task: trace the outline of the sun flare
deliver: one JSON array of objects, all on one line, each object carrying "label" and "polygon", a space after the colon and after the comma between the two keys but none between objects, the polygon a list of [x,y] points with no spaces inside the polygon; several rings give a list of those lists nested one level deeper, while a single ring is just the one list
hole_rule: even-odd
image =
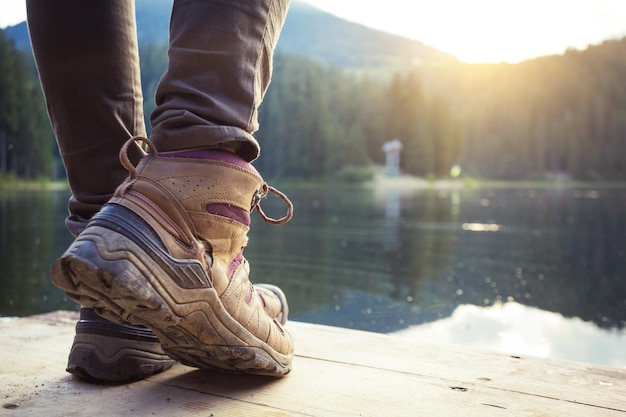
[{"label": "sun flare", "polygon": [[[411,38],[453,55],[463,61],[471,63],[490,62],[508,62],[513,63],[540,56],[563,53],[567,48],[581,48],[610,39],[620,38],[626,35],[626,0],[529,0],[516,2],[496,0],[451,0],[425,1],[387,0],[382,8],[379,1],[369,0],[300,0],[340,17],[377,29]],[[26,19],[25,2],[7,0],[0,3],[0,27],[16,24]]]},{"label": "sun flare", "polygon": [[606,40],[626,35],[626,0],[532,0],[516,2],[496,0],[440,0],[435,2],[396,0],[386,0],[384,9],[380,7],[380,2],[371,0],[303,0],[315,6],[343,18],[371,27],[411,38],[453,55],[463,61],[472,63],[487,62],[516,62],[544,55],[559,54],[570,48],[581,48]]}]

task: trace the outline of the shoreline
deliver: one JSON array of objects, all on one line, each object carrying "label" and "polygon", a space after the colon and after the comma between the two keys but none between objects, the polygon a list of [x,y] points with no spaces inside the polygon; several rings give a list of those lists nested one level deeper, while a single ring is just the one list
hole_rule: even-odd
[{"label": "shoreline", "polygon": [[389,177],[378,174],[367,184],[374,188],[430,189],[439,190],[482,189],[573,189],[578,188],[617,189],[626,188],[626,181],[620,180],[604,180],[592,181],[572,180],[568,179],[564,180],[551,180],[547,179],[537,180],[499,180],[468,178],[452,179],[429,179],[411,176]]},{"label": "shoreline", "polygon": [[[501,180],[470,178],[446,179],[430,179],[408,175],[403,175],[396,177],[389,177],[382,174],[375,174],[371,180],[360,182],[337,182],[330,180],[280,180],[272,181],[284,187],[301,188],[310,188],[325,187],[330,185],[335,186],[353,188],[363,187],[372,188],[440,190],[485,189],[574,189],[578,188],[591,189],[621,189],[626,188],[626,180],[575,180],[569,179],[513,180]],[[0,191],[60,191],[69,190],[68,180],[26,180],[10,178],[0,178]]]},{"label": "shoreline", "polygon": [[37,180],[28,180],[9,178],[0,178],[0,191],[57,191],[70,190],[66,180],[49,180],[45,179]]}]

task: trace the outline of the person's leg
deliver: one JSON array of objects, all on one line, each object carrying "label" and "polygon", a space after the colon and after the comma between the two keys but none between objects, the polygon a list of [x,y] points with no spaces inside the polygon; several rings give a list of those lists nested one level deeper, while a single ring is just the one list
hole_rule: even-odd
[{"label": "person's leg", "polygon": [[[34,53],[51,123],[56,137],[73,196],[70,202],[70,223],[91,218],[108,200],[128,174],[119,162],[118,153],[123,143],[131,137],[145,135],[138,51],[133,0],[90,2],[75,0],[27,0],[28,25]],[[139,152],[133,149],[135,161],[139,159]]]},{"label": "person's leg", "polygon": [[[259,209],[259,200],[270,191],[280,194],[288,205],[288,216],[274,223],[282,223],[291,216],[291,206],[286,198],[265,183],[249,162],[258,156],[259,146],[251,135],[256,129],[256,113],[269,79],[272,53],[286,13],[287,0],[209,1],[175,0],[171,26],[170,64],[157,93],[157,107],[153,115],[153,142],[143,139],[127,142],[127,148],[139,140],[149,147],[149,153],[136,167],[127,159],[121,159],[130,174],[106,206],[93,218],[88,227],[51,269],[52,280],[78,302],[93,307],[104,317],[148,326],[155,332],[169,355],[188,365],[270,375],[284,375],[290,371],[293,352],[292,339],[248,279],[249,266],[243,255],[252,210]],[[280,303],[279,311],[286,312],[284,297],[279,290],[273,293]],[[259,210],[264,220],[270,220]]]},{"label": "person's leg", "polygon": [[289,0],[251,0],[234,2],[227,0],[202,2],[185,0],[175,0],[170,28],[169,67],[157,90],[156,97],[157,107],[151,116],[152,130],[151,138],[160,152],[216,147],[235,149],[240,156],[249,162],[259,156],[259,146],[252,135],[258,128],[257,111],[271,79],[273,53],[286,15]]},{"label": "person's leg", "polygon": [[[70,214],[65,223],[76,237],[86,226],[87,222],[108,200],[128,174],[119,161],[119,149],[129,137],[145,134],[133,0],[92,2],[75,0],[27,0],[27,8],[30,36],[50,119],[65,167],[72,195],[69,206]],[[142,378],[169,368],[174,362],[163,351],[158,340],[152,331],[134,326],[115,324],[99,317],[90,309],[82,308],[68,362],[68,371],[86,379],[121,381]],[[139,160],[139,149],[133,149],[134,159]]]}]

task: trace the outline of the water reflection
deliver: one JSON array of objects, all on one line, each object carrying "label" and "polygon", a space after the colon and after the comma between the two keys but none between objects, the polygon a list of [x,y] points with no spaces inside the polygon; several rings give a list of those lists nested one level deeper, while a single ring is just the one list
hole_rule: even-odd
[{"label": "water reflection", "polygon": [[74,303],[67,300],[62,292],[52,285],[48,278],[48,273],[51,262],[58,257],[71,241],[71,237],[65,228],[63,222],[67,212],[68,192],[28,191],[4,191],[0,198],[0,316],[21,316],[52,311],[60,308],[75,309]]},{"label": "water reflection", "polygon": [[[282,187],[297,207],[293,221],[278,228],[264,223],[254,216],[246,255],[252,265],[251,280],[279,284],[289,296],[291,319],[382,332],[392,332],[449,318],[454,320],[471,306],[499,312],[490,306],[523,306],[585,321],[600,333],[581,331],[579,338],[591,337],[604,344],[603,335],[609,335],[626,326],[626,218],[622,215],[626,202],[625,189],[503,189],[485,190],[412,188],[404,185],[395,187],[363,188],[322,187],[306,189]],[[24,315],[74,307],[48,280],[48,266],[72,241],[62,222],[66,214],[67,192],[25,192],[0,195],[0,316]],[[510,331],[519,333],[518,339],[506,333],[508,340],[524,346],[535,325],[531,320],[526,328],[512,326]],[[277,198],[262,202],[267,213],[280,215],[285,208]],[[503,328],[494,320],[497,339]],[[614,342],[626,350],[624,337]],[[551,341],[551,352],[560,352]],[[473,327],[479,340],[479,327]]]},{"label": "water reflection", "polygon": [[501,351],[506,353],[595,363],[615,367],[626,367],[626,332],[614,329],[610,331],[603,330],[592,324],[576,318],[566,318],[561,314],[545,311],[513,302],[484,307],[463,304],[457,307],[450,317],[398,331],[396,335],[427,343],[436,343]]},{"label": "water reflection", "polygon": [[[581,332],[578,337],[593,336],[600,347],[605,341],[602,335],[614,334],[626,325],[626,287],[622,284],[626,273],[626,221],[621,214],[626,198],[624,190],[520,189],[481,190],[388,188],[371,190],[326,189],[317,191],[288,190],[299,204],[293,223],[280,230],[257,224],[247,251],[257,280],[269,279],[286,288],[292,303],[292,318],[299,320],[383,332],[390,332],[451,317],[459,306],[519,305],[587,322],[597,333]],[[626,341],[622,332],[613,342],[625,351]],[[525,335],[532,333],[534,324],[530,323],[517,341],[523,345]]]}]

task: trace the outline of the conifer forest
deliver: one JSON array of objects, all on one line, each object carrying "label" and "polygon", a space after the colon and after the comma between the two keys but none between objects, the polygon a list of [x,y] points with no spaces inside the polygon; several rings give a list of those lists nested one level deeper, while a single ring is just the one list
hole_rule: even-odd
[{"label": "conifer forest", "polygon": [[[448,178],[452,166],[460,166],[463,177],[514,180],[541,179],[554,175],[583,180],[626,180],[626,37],[558,55],[529,60],[516,64],[468,64],[457,62],[417,66],[384,74],[336,68],[297,55],[276,53],[273,79],[260,111],[260,129],[256,134],[263,152],[256,165],[265,177],[273,179],[363,180],[384,162],[382,144],[397,137],[403,144],[401,168],[404,173],[427,178]],[[0,30],[0,177],[62,179],[63,171],[47,116],[31,53],[18,50],[4,32]],[[153,108],[154,91],[167,65],[166,46],[144,45],[140,51],[146,120]]]}]

